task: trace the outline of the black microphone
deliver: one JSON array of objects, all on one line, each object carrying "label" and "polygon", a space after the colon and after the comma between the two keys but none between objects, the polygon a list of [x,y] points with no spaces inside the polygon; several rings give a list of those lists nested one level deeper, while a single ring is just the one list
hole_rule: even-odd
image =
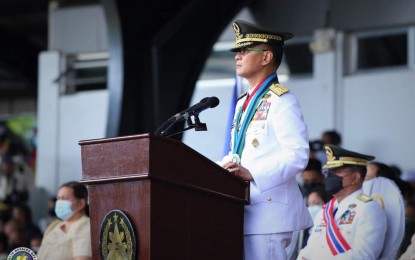
[{"label": "black microphone", "polygon": [[[217,97],[211,96],[213,97],[207,97],[203,98],[200,102],[190,107],[184,111],[180,114],[183,118],[183,119],[187,119],[190,116],[196,116],[200,114],[203,111],[209,108],[213,108],[217,106],[219,104],[219,100]],[[182,118],[180,116],[176,119]]]},{"label": "black microphone", "polygon": [[203,111],[209,108],[213,108],[217,106],[219,103],[219,99],[216,97],[207,97],[203,99],[198,103],[192,106],[180,113],[175,115],[176,119],[175,121],[177,122],[188,119],[191,116],[197,116]]},{"label": "black microphone", "polygon": [[207,103],[210,98],[211,97],[205,97],[198,103],[194,105],[193,105],[186,109],[176,114],[171,118],[174,118],[176,122],[176,120],[180,119],[185,115],[187,115],[185,119],[189,116],[191,115],[186,114],[191,111],[198,110],[203,107],[205,107],[206,101]]},{"label": "black microphone", "polygon": [[212,108],[216,107],[219,103],[219,99],[218,98],[213,96],[214,97],[207,97],[203,98],[200,102],[176,114],[170,118],[165,122],[156,130],[155,134],[158,135],[162,134],[173,125],[179,122],[187,119],[192,116],[197,116],[203,111],[208,108]]}]

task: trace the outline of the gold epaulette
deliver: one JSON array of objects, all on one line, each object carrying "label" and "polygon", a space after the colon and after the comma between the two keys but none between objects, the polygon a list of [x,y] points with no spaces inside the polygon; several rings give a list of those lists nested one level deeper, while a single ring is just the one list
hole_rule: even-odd
[{"label": "gold epaulette", "polygon": [[361,195],[357,195],[359,196],[357,197],[360,201],[365,202],[365,203],[373,200],[370,196],[363,194],[359,194]]},{"label": "gold epaulette", "polygon": [[237,100],[239,100],[248,94],[247,93],[246,91],[245,93],[240,96],[239,96]]},{"label": "gold epaulette", "polygon": [[276,84],[272,84],[269,89],[276,94],[276,95],[281,96],[286,93],[289,92],[289,89],[288,89],[279,83],[274,83]]}]

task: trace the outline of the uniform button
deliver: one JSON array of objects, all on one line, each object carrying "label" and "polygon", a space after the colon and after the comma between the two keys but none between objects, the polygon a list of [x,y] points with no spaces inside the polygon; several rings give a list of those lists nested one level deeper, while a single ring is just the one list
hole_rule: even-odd
[{"label": "uniform button", "polygon": [[269,197],[268,196],[267,201],[272,201],[272,199],[273,198]]}]

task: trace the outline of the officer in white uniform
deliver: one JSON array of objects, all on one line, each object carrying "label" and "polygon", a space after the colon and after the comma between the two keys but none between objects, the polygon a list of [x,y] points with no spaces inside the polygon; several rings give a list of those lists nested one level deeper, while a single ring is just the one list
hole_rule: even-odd
[{"label": "officer in white uniform", "polygon": [[317,215],[314,221],[314,226],[306,247],[301,250],[298,259],[379,259],[383,249],[384,245],[387,224],[386,220],[386,216],[379,203],[375,202],[372,198],[364,194],[362,190],[362,184],[365,178],[366,170],[366,166],[369,160],[374,160],[373,156],[361,154],[346,150],[334,145],[326,145],[327,163],[323,168],[328,170],[325,184],[326,190],[332,193],[334,197]]},{"label": "officer in white uniform", "polygon": [[385,242],[381,257],[379,258],[382,260],[396,259],[398,251],[404,236],[405,226],[405,220],[404,201],[398,186],[391,180],[384,177],[374,177],[372,178],[366,178],[363,184],[363,188],[364,193],[370,196],[381,205],[386,215],[387,221],[387,229]]},{"label": "officer in white uniform", "polygon": [[[232,132],[231,154],[222,160],[224,168],[245,180],[250,182],[250,205],[245,207],[244,233],[244,255],[246,260],[287,259],[285,249],[290,243],[293,231],[306,229],[312,225],[312,220],[305,205],[295,177],[304,169],[308,161],[309,150],[307,132],[300,107],[294,95],[286,88],[279,83],[276,71],[281,61],[284,41],[292,37],[291,33],[275,33],[243,21],[235,21],[233,25],[237,41],[231,51],[235,52],[236,68],[238,75],[247,79],[250,86],[248,94],[241,97],[237,103]],[[239,160],[233,160],[236,156]]]}]

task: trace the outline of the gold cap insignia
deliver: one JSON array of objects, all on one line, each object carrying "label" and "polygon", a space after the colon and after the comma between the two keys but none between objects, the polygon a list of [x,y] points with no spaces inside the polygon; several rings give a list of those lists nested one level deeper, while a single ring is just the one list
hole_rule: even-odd
[{"label": "gold cap insignia", "polygon": [[233,25],[233,29],[235,33],[235,36],[237,40],[241,39],[243,37],[241,33],[240,32],[240,28],[237,23],[234,22]]},{"label": "gold cap insignia", "polygon": [[330,147],[326,146],[325,149],[326,154],[327,158],[327,161],[334,161],[335,159],[334,155],[333,157],[333,152]]}]

